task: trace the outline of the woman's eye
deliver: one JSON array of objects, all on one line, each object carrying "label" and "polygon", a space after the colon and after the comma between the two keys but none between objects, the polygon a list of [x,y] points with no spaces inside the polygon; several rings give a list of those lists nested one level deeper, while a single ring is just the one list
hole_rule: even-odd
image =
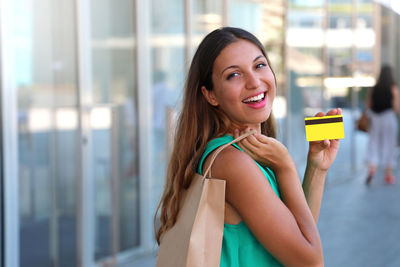
[{"label": "woman's eye", "polygon": [[227,76],[227,80],[232,79],[230,78],[236,77],[240,74],[236,72],[234,72],[232,73]]},{"label": "woman's eye", "polygon": [[264,63],[260,63],[256,65],[257,70],[259,68],[261,68],[266,66],[268,65]]}]

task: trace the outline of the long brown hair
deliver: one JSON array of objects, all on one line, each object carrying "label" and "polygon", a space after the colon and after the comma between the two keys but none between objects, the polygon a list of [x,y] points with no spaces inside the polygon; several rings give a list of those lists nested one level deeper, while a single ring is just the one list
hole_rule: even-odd
[{"label": "long brown hair", "polygon": [[392,107],[392,101],[393,97],[392,92],[392,86],[396,84],[395,80],[393,76],[391,67],[388,65],[383,65],[380,72],[376,85],[372,88],[371,99],[371,108],[374,112],[378,113]]},{"label": "long brown hair", "polygon": [[[161,235],[175,224],[179,211],[182,194],[189,186],[196,171],[197,166],[207,144],[211,139],[225,134],[232,130],[232,125],[230,120],[222,110],[209,104],[201,91],[201,87],[205,86],[207,90],[213,90],[212,76],[212,72],[214,61],[223,49],[228,45],[241,39],[249,41],[257,46],[270,63],[264,48],[258,39],[250,33],[242,29],[229,27],[225,27],[213,31],[206,36],[200,44],[193,58],[187,77],[184,90],[183,105],[178,121],[174,141],[174,145],[167,171],[167,177],[162,198],[158,206],[154,219],[156,221],[159,209],[161,209],[160,220],[160,226],[156,234],[156,240],[160,244]],[[275,138],[275,122],[271,112],[267,121],[261,124],[261,132],[266,135]]]}]

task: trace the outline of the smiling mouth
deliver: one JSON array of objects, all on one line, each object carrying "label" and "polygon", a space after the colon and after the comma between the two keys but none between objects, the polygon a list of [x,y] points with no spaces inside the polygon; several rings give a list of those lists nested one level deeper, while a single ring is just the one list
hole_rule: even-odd
[{"label": "smiling mouth", "polygon": [[264,100],[266,93],[267,92],[265,92],[258,94],[258,95],[247,98],[248,99],[243,100],[243,103],[258,103]]}]

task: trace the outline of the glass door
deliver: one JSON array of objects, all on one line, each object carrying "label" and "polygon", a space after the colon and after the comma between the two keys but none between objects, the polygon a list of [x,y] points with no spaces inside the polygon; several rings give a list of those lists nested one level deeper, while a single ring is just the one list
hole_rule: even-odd
[{"label": "glass door", "polygon": [[77,198],[76,189],[79,176],[79,158],[78,97],[76,65],[74,5],[72,1],[48,0],[33,0],[27,1],[17,0],[9,4],[11,14],[5,24],[14,25],[7,41],[11,43],[11,64],[6,66],[14,69],[7,71],[15,74],[10,78],[14,88],[5,89],[14,91],[17,97],[17,132],[13,138],[18,139],[18,157],[17,161],[18,177],[11,177],[18,179],[18,198],[19,244],[19,266],[41,267],[52,266],[75,266],[77,262],[76,240],[77,234]]},{"label": "glass door", "polygon": [[[12,184],[13,194],[7,189],[8,210],[5,218],[16,223],[5,225],[13,234],[8,234],[7,241],[13,249],[7,249],[7,256],[12,266],[47,267],[91,266],[96,262],[115,257],[119,252],[136,248],[140,245],[139,210],[138,125],[136,76],[136,47],[134,17],[134,0],[113,1],[109,0],[64,1],[60,0],[12,0],[3,2],[6,12],[2,11],[2,22],[8,32],[2,44],[6,43],[7,64],[2,65],[7,68],[7,86],[3,91],[16,98],[15,109],[10,113],[17,125],[16,130],[4,128],[7,133],[7,140],[17,144],[12,152],[15,158],[8,170],[19,175],[7,175],[7,184]],[[80,4],[89,6],[84,16],[91,19],[87,24],[90,34],[84,37],[89,40],[83,50],[91,55],[90,70],[86,77],[81,77],[81,69],[85,67],[81,58],[80,34],[83,28]],[[81,79],[88,79],[92,89],[81,86]],[[85,150],[87,142],[91,144],[89,154]],[[87,184],[91,185],[89,198],[87,188]],[[11,215],[10,202],[15,206]],[[82,96],[91,101],[82,102]],[[88,226],[82,227],[84,219]],[[82,132],[89,133],[86,139]],[[90,255],[85,254],[89,246]],[[90,229],[89,233],[81,230]]]},{"label": "glass door", "polygon": [[120,252],[140,246],[139,207],[138,130],[137,92],[135,56],[136,51],[135,28],[135,9],[133,0],[116,1],[106,0],[91,0],[90,5],[90,36],[88,49],[90,54],[90,75],[91,90],[90,95],[91,103],[86,107],[90,114],[91,155],[93,182],[93,198],[94,218],[93,222],[94,236],[94,256],[95,262],[114,258]]},{"label": "glass door", "polygon": [[[180,107],[178,101],[180,95],[184,86],[185,61],[184,58],[185,53],[184,18],[184,0],[178,0],[167,1],[159,0],[152,0],[151,19],[151,66],[152,80],[151,85],[152,137],[151,141],[152,147],[152,151],[151,163],[157,168],[152,168],[151,173],[151,191],[152,193],[149,214],[152,216],[155,212],[161,198],[166,178],[167,165],[169,160],[169,156],[172,151],[173,135],[176,117]],[[170,12],[175,9],[178,12]]]},{"label": "glass door", "polygon": [[[324,48],[324,34],[325,16],[324,1],[318,0],[309,2],[305,1],[295,1],[293,0],[288,2],[286,38],[286,65],[287,69],[286,78],[288,89],[288,128],[286,129],[288,132],[287,140],[291,154],[300,173],[304,171],[307,154],[306,153],[308,145],[306,141],[303,121],[304,117],[313,116],[319,111],[323,110],[325,106],[324,82],[325,69]],[[310,38],[303,38],[307,36]]]}]

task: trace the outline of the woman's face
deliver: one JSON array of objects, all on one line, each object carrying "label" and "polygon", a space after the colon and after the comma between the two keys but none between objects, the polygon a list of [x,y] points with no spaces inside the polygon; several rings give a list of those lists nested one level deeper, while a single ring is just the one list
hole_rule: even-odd
[{"label": "woman's face", "polygon": [[202,90],[210,104],[217,106],[224,111],[233,122],[242,126],[247,126],[253,129],[260,129],[260,123],[266,121],[270,115],[276,91],[275,82],[275,78],[268,64],[267,60],[257,46],[250,42],[245,40],[240,40],[230,44],[224,48],[216,59],[213,66],[212,79],[214,87],[211,91]]}]

